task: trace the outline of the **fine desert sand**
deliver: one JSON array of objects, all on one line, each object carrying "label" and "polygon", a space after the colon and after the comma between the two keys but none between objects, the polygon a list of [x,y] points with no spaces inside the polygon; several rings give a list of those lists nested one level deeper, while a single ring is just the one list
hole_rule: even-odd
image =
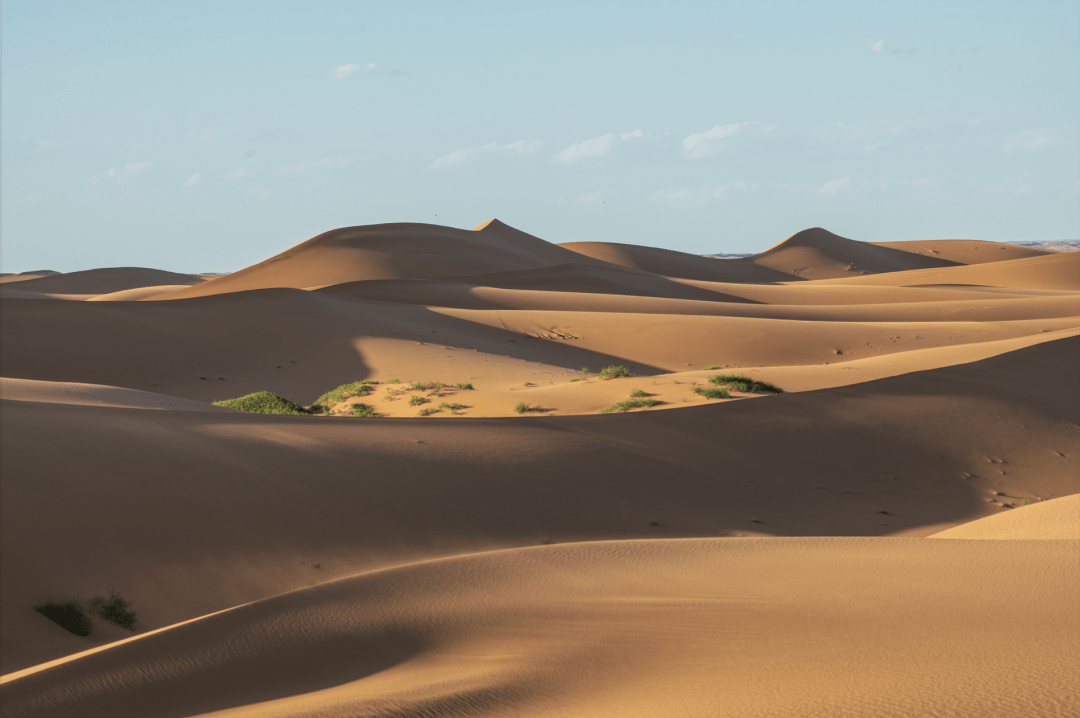
[{"label": "fine desert sand", "polygon": [[[473,230],[405,223],[335,229],[243,270],[215,277],[129,267],[2,277],[0,691],[4,716],[1080,716],[1080,254],[966,239],[868,243],[809,228],[750,258],[719,259],[605,241],[554,244],[493,219]],[[93,612],[91,637],[68,632],[32,607],[120,594],[138,614],[133,633]],[[266,415],[211,403],[271,391],[303,415]]]}]

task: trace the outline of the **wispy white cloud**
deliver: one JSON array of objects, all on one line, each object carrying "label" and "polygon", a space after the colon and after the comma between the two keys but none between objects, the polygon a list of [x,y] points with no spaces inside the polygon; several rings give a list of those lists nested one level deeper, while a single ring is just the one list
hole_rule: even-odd
[{"label": "wispy white cloud", "polygon": [[534,155],[541,145],[540,142],[519,141],[506,144],[491,143],[481,146],[455,150],[433,161],[429,167],[433,170],[444,170],[468,163],[485,154],[502,154],[521,157]]},{"label": "wispy white cloud", "polygon": [[187,178],[185,185],[189,187],[197,185],[202,181],[203,177],[202,173],[194,173]]},{"label": "wispy white cloud", "polygon": [[135,180],[150,169],[153,163],[149,161],[127,164],[122,167],[110,169],[106,172],[95,175],[89,178],[88,183],[92,185],[96,185],[110,181],[122,184],[127,184]]},{"label": "wispy white cloud", "polygon": [[375,63],[370,63],[366,65],[362,65],[353,63],[342,65],[337,67],[329,73],[329,77],[338,80],[343,80],[358,74],[370,74],[378,71],[378,65]]},{"label": "wispy white cloud", "polygon": [[254,172],[245,168],[237,168],[225,174],[225,179],[236,181],[248,177],[254,174]]},{"label": "wispy white cloud", "polygon": [[875,52],[883,52],[885,48],[885,44],[884,41],[879,39],[875,42],[869,44],[869,50]]},{"label": "wispy white cloud", "polygon": [[558,164],[574,164],[589,159],[599,157],[608,153],[619,143],[644,137],[641,129],[619,134],[611,133],[585,140],[579,143],[573,144],[565,148],[552,157],[552,161]]},{"label": "wispy white cloud", "polygon": [[1065,125],[1061,128],[1049,128],[1028,130],[1015,136],[1002,147],[1002,153],[1011,154],[1020,151],[1035,151],[1072,143],[1064,140],[1062,130],[1068,130],[1070,125]]},{"label": "wispy white cloud", "polygon": [[701,158],[715,154],[725,145],[725,140],[752,129],[768,131],[774,128],[770,126],[763,126],[757,121],[747,121],[745,122],[717,125],[711,129],[701,133],[692,133],[682,141],[682,150],[685,156],[691,159]]},{"label": "wispy white cloud", "polygon": [[823,195],[833,195],[849,187],[851,183],[849,177],[841,177],[825,183],[818,188],[817,193]]},{"label": "wispy white cloud", "polygon": [[757,185],[748,183],[744,181],[735,181],[717,185],[707,185],[700,187],[686,187],[659,191],[653,194],[650,199],[671,208],[682,208],[702,205],[710,201],[725,200],[732,192],[752,191],[757,189]]}]

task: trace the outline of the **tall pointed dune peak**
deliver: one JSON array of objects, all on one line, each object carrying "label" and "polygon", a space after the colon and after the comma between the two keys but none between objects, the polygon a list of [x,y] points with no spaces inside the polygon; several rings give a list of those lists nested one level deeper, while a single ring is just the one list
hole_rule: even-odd
[{"label": "tall pointed dune peak", "polygon": [[492,219],[474,231],[436,225],[413,223],[394,223],[346,227],[325,232],[251,267],[208,281],[203,285],[149,298],[155,301],[276,287],[309,288],[366,280],[444,278],[533,269],[583,260],[579,255]]}]

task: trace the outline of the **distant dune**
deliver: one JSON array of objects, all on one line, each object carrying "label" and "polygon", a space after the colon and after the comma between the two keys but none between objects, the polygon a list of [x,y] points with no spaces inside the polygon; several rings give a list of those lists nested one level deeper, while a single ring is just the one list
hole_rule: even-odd
[{"label": "distant dune", "polygon": [[86,270],[36,278],[20,283],[18,289],[46,294],[77,295],[97,295],[165,284],[180,285],[191,285],[201,283],[202,279],[193,275],[182,274],[153,269],[129,267]]},{"label": "distant dune", "polygon": [[818,227],[797,233],[764,252],[750,257],[721,260],[704,260],[699,256],[653,248],[593,242],[579,242],[559,245],[597,259],[667,276],[718,282],[772,282],[832,278],[933,267],[951,266],[955,262],[898,251],[890,246],[868,244],[843,238]]}]

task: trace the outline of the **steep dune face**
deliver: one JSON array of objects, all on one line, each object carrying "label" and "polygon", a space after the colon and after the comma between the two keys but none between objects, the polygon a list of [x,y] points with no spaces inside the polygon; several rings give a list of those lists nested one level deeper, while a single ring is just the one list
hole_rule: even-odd
[{"label": "steep dune face", "polygon": [[473,231],[433,225],[404,223],[359,226],[333,230],[317,236],[258,264],[207,282],[200,286],[151,298],[155,301],[276,287],[300,288],[324,286],[362,280],[453,277],[530,269],[584,260],[579,255],[510,227],[495,219]]},{"label": "steep dune face", "polygon": [[18,290],[38,292],[44,294],[77,295],[96,295],[161,285],[197,285],[204,281],[198,276],[146,268],[130,267],[118,267],[86,270],[36,278],[18,284]]},{"label": "steep dune face", "polygon": [[1045,250],[1003,243],[968,239],[955,239],[951,240],[925,240],[870,243],[876,246],[889,248],[966,265],[1012,260],[1044,255],[1053,253]]}]

